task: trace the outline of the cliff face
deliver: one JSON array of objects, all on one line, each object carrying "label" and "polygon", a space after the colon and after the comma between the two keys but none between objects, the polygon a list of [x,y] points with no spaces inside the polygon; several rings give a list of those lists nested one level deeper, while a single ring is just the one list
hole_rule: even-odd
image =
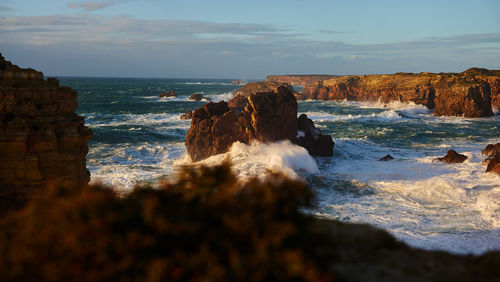
[{"label": "cliff face", "polygon": [[266,77],[266,81],[271,81],[281,83],[286,83],[292,85],[304,85],[313,83],[317,81],[330,79],[333,78],[340,77],[336,75],[270,75]]},{"label": "cliff face", "polygon": [[77,106],[77,92],[68,87],[60,87],[56,79],[43,80],[43,73],[30,69],[22,69],[11,64],[0,55],[0,198],[6,198],[13,195],[21,195],[28,198],[39,193],[48,186],[63,185],[78,187],[88,184],[89,178],[85,157],[88,151],[87,142],[93,133],[84,125],[84,119],[76,115],[75,110]]},{"label": "cliff face", "polygon": [[320,81],[304,86],[300,98],[305,99],[335,100],[370,101],[380,101],[385,103],[393,101],[409,102],[424,105],[433,110],[435,115],[477,117],[492,116],[492,100],[494,101],[493,106],[497,103],[500,77],[495,71],[484,70],[479,72],[473,69],[457,74],[441,74],[425,73],[415,74],[399,73],[391,75],[379,75],[347,76]]}]

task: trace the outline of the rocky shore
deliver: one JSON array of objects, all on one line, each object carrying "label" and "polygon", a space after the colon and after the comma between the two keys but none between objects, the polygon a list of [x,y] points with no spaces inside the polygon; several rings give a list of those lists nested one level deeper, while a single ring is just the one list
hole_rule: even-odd
[{"label": "rocky shore", "polygon": [[270,75],[266,77],[266,82],[273,82],[284,83],[292,85],[304,85],[313,83],[321,80],[325,80],[339,77],[341,76],[335,75]]},{"label": "rocky shore", "polygon": [[5,60],[0,54],[0,199],[24,199],[39,194],[49,186],[64,186],[79,187],[87,185],[90,176],[86,168],[86,155],[88,151],[87,142],[93,133],[84,125],[84,119],[74,113],[77,107],[77,92],[68,87],[60,87],[56,78],[44,79],[43,73],[30,69],[23,69]]},{"label": "rocky shore", "polygon": [[434,115],[441,116],[485,117],[493,115],[492,108],[498,108],[500,98],[500,71],[492,71],[484,69],[473,68],[461,73],[421,73],[417,74],[409,73],[398,73],[390,75],[368,75],[346,76],[317,81],[304,86],[298,99],[341,100],[377,102],[389,103],[393,101],[410,102],[426,106],[433,111]]}]

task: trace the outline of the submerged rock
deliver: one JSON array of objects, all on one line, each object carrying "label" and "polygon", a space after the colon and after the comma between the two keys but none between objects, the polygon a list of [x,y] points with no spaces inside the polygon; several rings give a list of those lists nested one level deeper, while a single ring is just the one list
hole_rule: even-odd
[{"label": "submerged rock", "polygon": [[395,159],[389,154],[387,154],[387,155],[383,157],[380,159],[378,160],[381,161],[387,161]]},{"label": "submerged rock", "polygon": [[177,96],[176,92],[171,90],[172,91],[168,91],[162,92],[159,94],[158,95],[159,98],[173,97],[177,97]]},{"label": "submerged rock", "polygon": [[463,163],[468,157],[462,154],[460,154],[453,150],[449,150],[445,156],[441,158],[436,158],[432,161],[434,162],[436,161],[440,162],[444,162],[452,164],[453,163]]},{"label": "submerged rock", "polygon": [[306,114],[301,114],[298,119],[298,127],[296,139],[295,143],[307,149],[311,156],[333,156],[334,143],[330,135],[323,135],[320,129],[316,128],[313,121],[308,118]]},{"label": "submerged rock", "polygon": [[190,94],[189,100],[200,101],[204,99],[207,99],[205,100],[211,101],[211,99],[204,97],[205,96],[201,93],[195,93],[191,95]]}]

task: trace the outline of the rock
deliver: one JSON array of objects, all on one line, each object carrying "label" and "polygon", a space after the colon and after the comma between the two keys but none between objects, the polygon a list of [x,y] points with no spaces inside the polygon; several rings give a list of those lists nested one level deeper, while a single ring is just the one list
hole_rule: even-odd
[{"label": "rock", "polygon": [[157,96],[160,98],[173,97],[177,97],[177,96],[176,92],[171,90],[172,91],[166,91],[162,92]]},{"label": "rock", "polygon": [[89,174],[86,167],[86,155],[88,151],[87,142],[93,133],[84,124],[84,119],[75,114],[77,103],[77,92],[68,87],[60,87],[57,79],[43,80],[43,73],[30,69],[22,69],[7,61],[0,55],[0,198],[11,197],[8,195],[23,195],[28,199],[43,192],[49,186],[63,185],[70,187],[79,187],[86,186],[89,180]]},{"label": "rock", "polygon": [[321,130],[315,127],[313,121],[306,116],[305,114],[301,114],[298,119],[298,123],[297,134],[295,142],[296,144],[306,148],[311,156],[333,156],[334,143],[330,135],[322,135]]},{"label": "rock", "polygon": [[294,91],[292,86],[288,84],[284,83],[280,83],[272,81],[266,81],[264,82],[254,82],[245,84],[243,87],[235,92],[235,96],[241,95],[247,97],[251,95],[251,94],[255,94],[261,92],[277,92],[278,87],[284,87],[288,89],[293,92]]},{"label": "rock", "polygon": [[240,80],[233,80],[232,83],[234,85],[239,85],[244,84],[244,82]]},{"label": "rock", "polygon": [[500,143],[495,143],[497,144],[489,144],[482,150],[482,154],[488,156],[486,157],[491,157],[497,154],[498,153],[500,153]]},{"label": "rock", "polygon": [[497,153],[488,163],[488,164],[487,168],[485,172],[492,172],[500,175],[500,153]]},{"label": "rock", "polygon": [[488,166],[489,163],[492,159],[492,157],[489,157],[485,159],[480,163],[484,166]]},{"label": "rock", "polygon": [[433,160],[433,162],[437,161],[441,162],[452,163],[463,163],[468,157],[462,154],[458,154],[457,152],[453,150],[449,150],[445,156],[441,158],[437,158]]},{"label": "rock", "polygon": [[187,111],[185,114],[181,115],[180,119],[183,120],[192,119],[192,111]]},{"label": "rock", "polygon": [[292,85],[304,85],[316,82],[321,80],[325,80],[333,78],[340,77],[337,75],[270,75],[266,77],[266,81],[271,81],[280,83],[284,83]]},{"label": "rock", "polygon": [[237,141],[248,144],[253,140],[261,142],[273,142],[281,140],[294,140],[297,132],[297,104],[292,92],[288,88],[280,87],[274,92],[255,93],[249,96],[246,104],[238,116],[231,110],[226,102],[208,103],[194,111],[191,126],[186,136],[186,147],[189,155],[193,161],[199,161],[216,154],[227,152],[232,144]]},{"label": "rock", "polygon": [[237,95],[227,102],[229,103],[228,104],[229,108],[237,114],[239,114],[244,108],[248,102],[248,98],[245,96],[241,95]]},{"label": "rock", "polygon": [[387,103],[392,101],[411,102],[425,106],[434,111],[434,115],[443,116],[485,117],[493,115],[492,108],[492,89],[496,78],[500,78],[500,72],[489,71],[490,76],[468,73],[442,73],[438,74],[428,73],[413,74],[409,73],[398,73],[391,75],[375,75],[345,76],[311,83],[303,87],[300,99],[337,100],[366,101]]},{"label": "rock", "polygon": [[211,101],[211,99],[209,98],[203,97],[205,96],[201,93],[195,93],[191,95],[190,94],[189,100],[200,101],[204,99],[209,100],[207,101]]},{"label": "rock", "polygon": [[389,161],[395,159],[389,154],[387,154],[387,155],[383,157],[380,159],[378,160],[381,161]]}]

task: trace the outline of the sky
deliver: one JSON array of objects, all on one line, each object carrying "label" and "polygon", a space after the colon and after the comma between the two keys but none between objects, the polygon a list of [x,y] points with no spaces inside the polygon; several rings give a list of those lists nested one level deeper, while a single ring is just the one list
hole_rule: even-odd
[{"label": "sky", "polygon": [[0,0],[0,51],[7,59],[20,66],[35,68],[50,76],[137,77],[263,79],[268,74],[369,74],[403,72],[461,72],[473,66],[500,70],[500,0],[432,0],[409,1],[405,0],[266,0],[241,1],[237,0],[97,0],[89,1],[67,0]]}]

